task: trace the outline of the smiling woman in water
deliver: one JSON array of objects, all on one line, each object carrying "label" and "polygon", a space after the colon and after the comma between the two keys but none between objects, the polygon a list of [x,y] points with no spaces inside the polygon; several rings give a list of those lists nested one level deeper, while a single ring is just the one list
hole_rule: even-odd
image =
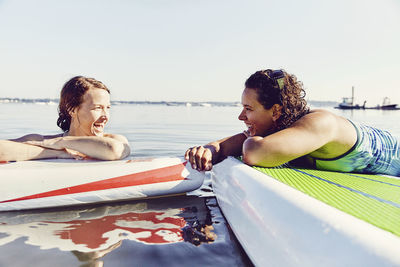
[{"label": "smiling woman in water", "polygon": [[213,164],[220,162],[228,156],[242,156],[244,162],[250,165],[266,167],[274,167],[286,163],[325,170],[366,173],[379,173],[400,176],[400,139],[391,135],[389,132],[354,122],[325,110],[319,109],[310,111],[304,98],[305,94],[302,83],[298,81],[296,77],[282,70],[262,70],[255,73],[247,79],[242,96],[243,109],[238,118],[246,124],[247,129],[242,133],[213,142],[203,146],[193,147],[187,150],[185,156],[195,169],[202,170],[210,170]]},{"label": "smiling woman in water", "polygon": [[104,160],[115,160],[124,158],[130,154],[130,150],[128,142],[124,136],[114,134],[104,133],[104,128],[110,117],[110,90],[102,83],[92,78],[77,76],[68,81],[62,89],[60,97],[59,109],[59,117],[56,124],[62,129],[64,133],[55,135],[51,135],[29,134],[16,139],[6,140],[0,140],[0,161],[14,161],[38,159],[51,158],[74,158],[78,159],[87,157]]}]

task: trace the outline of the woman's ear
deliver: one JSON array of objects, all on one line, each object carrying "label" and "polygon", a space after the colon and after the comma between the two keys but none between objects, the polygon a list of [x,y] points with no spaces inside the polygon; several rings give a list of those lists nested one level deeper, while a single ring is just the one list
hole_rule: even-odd
[{"label": "woman's ear", "polygon": [[74,108],[70,110],[69,109],[68,114],[72,117],[76,114],[77,108]]},{"label": "woman's ear", "polygon": [[275,123],[281,116],[282,112],[282,106],[278,104],[274,104],[272,107],[272,119]]}]

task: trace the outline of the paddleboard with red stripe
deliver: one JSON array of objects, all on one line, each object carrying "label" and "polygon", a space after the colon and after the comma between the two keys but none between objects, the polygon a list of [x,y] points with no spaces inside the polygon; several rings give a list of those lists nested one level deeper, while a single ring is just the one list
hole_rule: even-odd
[{"label": "paddleboard with red stripe", "polygon": [[195,190],[203,184],[204,174],[196,171],[182,158],[155,158],[153,159],[143,159],[112,161],[101,161],[87,160],[83,161],[73,160],[42,160],[4,163],[0,165],[0,211],[53,207],[133,199],[179,194]]}]

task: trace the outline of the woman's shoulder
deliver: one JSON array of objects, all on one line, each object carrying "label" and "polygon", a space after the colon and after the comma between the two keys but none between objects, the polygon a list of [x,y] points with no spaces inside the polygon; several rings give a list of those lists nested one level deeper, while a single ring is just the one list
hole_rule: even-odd
[{"label": "woman's shoulder", "polygon": [[10,139],[10,141],[20,142],[33,141],[43,141],[44,137],[43,135],[37,134],[28,134],[21,137],[13,139]]},{"label": "woman's shoulder", "polygon": [[305,126],[323,128],[327,127],[331,127],[336,123],[339,116],[327,110],[321,109],[316,109],[312,110],[301,118],[295,123],[294,122],[293,126]]},{"label": "woman's shoulder", "polygon": [[46,139],[50,139],[54,138],[63,137],[64,135],[62,132],[61,134],[49,135],[44,135],[43,138]]},{"label": "woman's shoulder", "polygon": [[20,142],[33,141],[42,141],[45,139],[50,139],[63,136],[62,135],[62,134],[49,135],[33,134],[28,134],[21,137],[14,139],[10,139],[10,141]]},{"label": "woman's shoulder", "polygon": [[300,125],[303,126],[309,131],[315,132],[322,136],[328,137],[333,140],[343,142],[344,139],[349,141],[351,143],[356,135],[356,131],[353,125],[349,120],[344,117],[335,114],[327,110],[321,109],[311,110],[307,115],[305,115]]}]

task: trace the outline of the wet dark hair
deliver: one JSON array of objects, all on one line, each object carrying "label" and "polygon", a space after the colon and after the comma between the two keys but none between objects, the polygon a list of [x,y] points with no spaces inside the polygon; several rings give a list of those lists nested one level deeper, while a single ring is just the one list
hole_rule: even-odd
[{"label": "wet dark hair", "polygon": [[76,108],[80,106],[83,101],[83,97],[86,92],[90,89],[103,89],[110,93],[109,89],[101,82],[95,79],[81,76],[76,76],[71,79],[65,83],[61,91],[59,104],[58,109],[59,116],[57,120],[57,125],[65,132],[69,131],[70,126],[71,122],[71,117],[69,113]]},{"label": "wet dark hair", "polygon": [[[300,118],[309,112],[309,108],[305,99],[304,98],[306,94],[302,82],[298,81],[295,75],[292,75],[283,70],[275,71],[269,69],[258,71],[250,76],[245,83],[246,88],[255,89],[258,96],[258,101],[263,105],[265,109],[270,109],[275,104],[282,106],[280,118],[276,122],[276,130],[284,129],[288,127]],[[283,73],[283,84],[281,84],[276,80],[272,74],[278,72]]]}]

